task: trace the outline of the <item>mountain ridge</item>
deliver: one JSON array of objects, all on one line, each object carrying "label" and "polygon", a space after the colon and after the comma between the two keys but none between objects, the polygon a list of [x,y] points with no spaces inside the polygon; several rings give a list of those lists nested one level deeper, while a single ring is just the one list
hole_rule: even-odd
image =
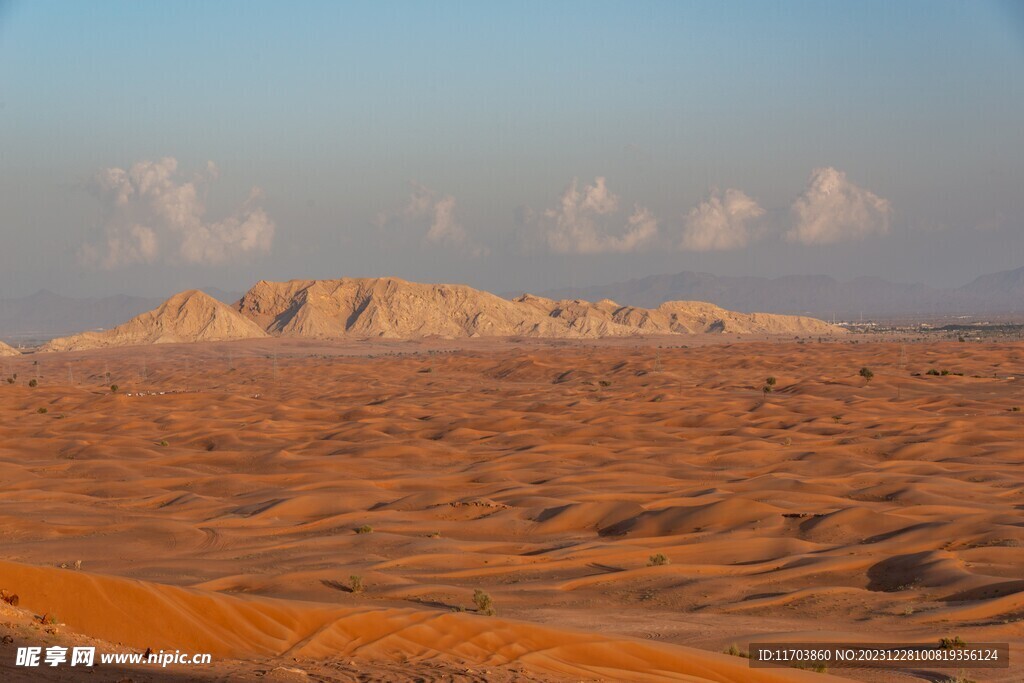
[{"label": "mountain ridge", "polygon": [[256,324],[240,315],[231,307],[198,290],[187,290],[171,297],[155,309],[142,314],[109,330],[98,332],[86,332],[76,335],[53,339],[42,346],[40,351],[67,351],[133,345],[206,341],[221,341],[265,337],[266,333]]},{"label": "mountain ridge", "polygon": [[854,318],[859,316],[976,314],[1024,312],[1024,267],[980,276],[958,288],[935,288],[917,283],[894,283],[882,278],[865,276],[842,282],[828,275],[794,275],[771,278],[748,276],[722,276],[696,271],[662,274],[602,285],[561,288],[545,291],[544,295],[553,298],[611,298],[624,304],[652,307],[669,300],[710,300],[727,309],[744,312],[759,311],[783,314],[801,314],[827,318],[834,316]]},{"label": "mountain ridge", "polygon": [[555,300],[527,295],[511,301],[465,285],[413,283],[397,278],[343,278],[334,280],[259,281],[233,306],[228,306],[197,290],[179,293],[157,307],[105,332],[91,332],[55,339],[42,346],[40,351],[63,351],[142,344],[243,339],[272,336],[318,338],[385,338],[389,339],[499,337],[518,337],[583,339],[671,334],[728,333],[802,334],[827,335],[844,333],[842,329],[808,317],[736,313],[706,302],[667,302],[654,309],[622,306],[613,301]]}]

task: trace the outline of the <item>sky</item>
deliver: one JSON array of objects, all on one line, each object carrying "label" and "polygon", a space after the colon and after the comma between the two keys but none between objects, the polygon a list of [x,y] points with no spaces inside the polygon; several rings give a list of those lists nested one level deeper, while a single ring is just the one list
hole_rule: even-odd
[{"label": "sky", "polygon": [[68,2],[0,0],[0,297],[22,296],[44,287],[67,295],[162,294],[199,286],[241,291],[260,279],[396,276],[419,281],[464,283],[498,292],[539,291],[690,270],[732,275],[828,274],[840,279],[869,276],[941,286],[959,286],[982,274],[1024,265],[1024,10],[1015,2],[765,2],[263,2]]}]

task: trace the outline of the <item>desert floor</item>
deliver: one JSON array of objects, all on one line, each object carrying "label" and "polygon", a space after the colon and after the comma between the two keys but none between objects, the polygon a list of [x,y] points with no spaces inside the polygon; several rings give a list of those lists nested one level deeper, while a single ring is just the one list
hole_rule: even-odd
[{"label": "desert floor", "polygon": [[[20,594],[19,609],[0,604],[0,630],[15,641],[0,645],[0,679],[30,676],[13,666],[15,645],[87,640],[133,651],[147,648],[212,652],[216,663],[200,669],[98,671],[86,680],[497,680],[612,680],[827,681],[832,676],[864,681],[940,681],[957,669],[803,671],[753,668],[722,650],[760,640],[936,641],[943,636],[1012,643],[1011,669],[973,669],[966,674],[975,681],[1024,681],[1024,411],[1024,343],[674,339],[600,342],[323,342],[283,340],[147,347],[0,359],[0,587]],[[497,617],[478,615],[472,599],[477,588],[491,595]],[[33,678],[73,679],[66,669],[31,672]],[[42,613],[57,615],[59,626],[38,624]],[[648,566],[659,553],[668,564]]]}]

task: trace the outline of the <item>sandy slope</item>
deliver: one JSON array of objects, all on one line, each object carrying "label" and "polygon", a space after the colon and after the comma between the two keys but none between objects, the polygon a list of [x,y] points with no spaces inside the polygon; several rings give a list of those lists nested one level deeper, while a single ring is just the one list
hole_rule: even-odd
[{"label": "sandy slope", "polygon": [[0,342],[0,357],[7,356],[16,356],[21,355],[21,352],[14,348],[3,342]]},{"label": "sandy slope", "polygon": [[[271,339],[218,344],[142,347],[5,359],[5,372],[39,373],[39,387],[0,384],[0,475],[1,588],[17,590],[31,610],[54,610],[72,627],[104,639],[151,647],[160,639],[188,642],[246,661],[291,662],[334,681],[344,666],[400,666],[431,679],[431,667],[493,667],[493,678],[523,676],[628,679],[684,674],[712,680],[753,680],[742,659],[718,655],[727,645],[765,637],[933,641],[944,635],[1014,643],[1015,669],[971,672],[977,681],[1019,681],[1024,659],[1024,473],[1021,456],[1023,344],[886,344],[755,342],[678,347],[678,338],[610,343],[464,343],[461,349],[400,342],[363,345]],[[910,675],[833,670],[860,680],[939,680],[935,669]],[[498,618],[473,615],[472,593],[479,587],[494,597]],[[79,560],[83,570],[33,569]],[[349,592],[352,574],[363,577],[364,592]],[[646,566],[656,552],[672,561],[666,566]],[[870,384],[857,375],[863,365],[875,370]],[[761,392],[768,375],[778,379],[771,394]],[[923,374],[931,368],[964,374]]]}]

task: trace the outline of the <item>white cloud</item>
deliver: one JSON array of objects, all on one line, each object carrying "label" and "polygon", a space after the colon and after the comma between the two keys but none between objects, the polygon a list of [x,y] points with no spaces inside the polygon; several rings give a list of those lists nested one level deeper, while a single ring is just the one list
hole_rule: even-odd
[{"label": "white cloud", "polygon": [[585,254],[637,251],[655,240],[658,232],[657,219],[645,208],[636,206],[623,227],[616,233],[610,233],[604,227],[611,222],[619,207],[619,198],[607,188],[605,177],[597,177],[592,185],[579,189],[578,179],[574,179],[562,195],[558,206],[544,211],[539,218],[539,224],[549,247],[555,252]]},{"label": "white cloud", "polygon": [[750,243],[754,236],[752,229],[753,223],[765,214],[765,210],[753,199],[738,189],[728,189],[723,193],[715,190],[689,212],[686,218],[681,246],[685,249],[696,251],[730,250],[745,247]]},{"label": "white cloud", "polygon": [[456,214],[457,202],[453,195],[440,195],[424,185],[412,182],[412,191],[404,208],[398,212],[383,212],[377,215],[377,227],[383,227],[398,220],[406,225],[425,230],[423,241],[424,245],[447,246],[459,249],[473,256],[480,256],[488,253],[486,248],[473,245],[465,229],[459,221]]},{"label": "white cloud", "polygon": [[805,190],[792,204],[791,209],[794,225],[786,234],[787,240],[809,244],[825,244],[860,239],[873,234],[886,234],[889,229],[892,210],[889,202],[866,189],[860,187],[847,180],[845,173],[831,167],[814,169]]},{"label": "white cloud", "polygon": [[206,221],[205,190],[218,175],[217,167],[210,161],[203,173],[195,174],[190,181],[177,179],[177,161],[169,156],[159,161],[139,161],[129,169],[109,168],[101,170],[94,178],[91,188],[105,206],[104,239],[102,244],[85,244],[79,252],[80,262],[106,269],[138,263],[153,263],[160,260],[162,249],[171,249],[164,256],[166,261],[213,265],[221,264],[249,254],[270,252],[275,228],[274,223],[260,206],[261,191],[254,187],[245,203],[221,221]]}]

